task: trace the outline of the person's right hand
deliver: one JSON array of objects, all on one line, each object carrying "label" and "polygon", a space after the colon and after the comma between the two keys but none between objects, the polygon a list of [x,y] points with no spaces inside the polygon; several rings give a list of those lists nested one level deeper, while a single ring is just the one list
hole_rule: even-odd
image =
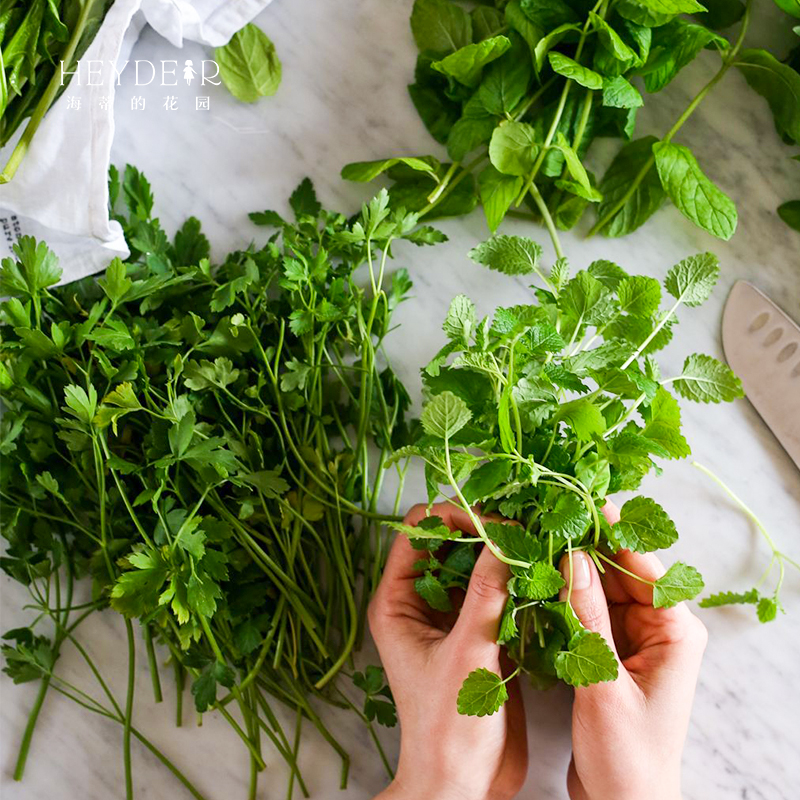
[{"label": "person's right hand", "polygon": [[[573,710],[573,755],[568,774],[568,789],[571,800],[681,800],[681,759],[700,665],[708,635],[702,622],[682,603],[670,609],[653,609],[651,586],[631,578],[609,565],[601,578],[590,556],[578,551],[573,554],[573,582],[570,602],[585,628],[600,633],[616,653],[621,664],[617,681],[576,688]],[[639,554],[622,550],[614,558],[625,569],[651,582],[663,575],[665,570],[655,554]],[[602,510],[611,524],[619,519],[619,510],[610,503]],[[565,579],[569,582],[569,563],[566,557],[560,562]],[[566,599],[566,587],[560,599]]]}]

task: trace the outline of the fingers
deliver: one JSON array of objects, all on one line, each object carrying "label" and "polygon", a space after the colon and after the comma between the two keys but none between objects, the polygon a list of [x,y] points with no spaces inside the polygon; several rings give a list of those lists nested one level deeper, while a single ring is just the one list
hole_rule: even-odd
[{"label": "fingers", "polygon": [[620,510],[612,501],[608,500],[601,510],[607,521],[612,526],[620,520]]},{"label": "fingers", "polygon": [[382,579],[369,607],[369,621],[373,636],[377,640],[381,634],[384,620],[391,617],[408,617],[421,622],[427,621],[429,614],[428,606],[415,590],[414,581],[420,574],[413,566],[424,555],[412,547],[407,537],[402,535],[396,537],[389,554]]},{"label": "fingers", "polygon": [[[599,633],[614,650],[614,641],[606,596],[597,570],[591,558],[582,551],[573,552],[571,567],[569,557],[565,555],[561,560],[560,569],[567,584],[560,592],[560,599],[565,602],[569,596],[571,606],[583,626],[589,630]],[[571,583],[571,595],[569,589]]]},{"label": "fingers", "polygon": [[[622,550],[615,555],[613,560],[622,567],[643,579],[645,581],[654,582],[664,575],[666,570],[661,562],[654,553],[638,553],[628,550]],[[615,572],[615,579],[619,585],[633,601],[646,605],[652,605],[653,591],[652,586],[623,573],[611,566],[607,572]]]},{"label": "fingers", "polygon": [[451,635],[461,638],[466,643],[479,647],[486,645],[496,648],[496,643],[499,621],[504,610],[508,595],[507,585],[510,575],[508,567],[494,556],[488,548],[484,547],[479,556],[472,573],[460,614]]}]

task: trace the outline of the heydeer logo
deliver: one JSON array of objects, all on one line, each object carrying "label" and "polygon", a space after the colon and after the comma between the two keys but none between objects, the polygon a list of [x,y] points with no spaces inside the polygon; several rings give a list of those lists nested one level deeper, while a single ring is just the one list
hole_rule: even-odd
[{"label": "heydeer logo", "polygon": [[[120,65],[113,62],[90,59],[78,61],[74,71],[65,70],[64,61],[61,62],[61,85],[64,86],[67,79],[78,86],[107,86],[112,83],[121,84],[121,74],[131,62],[127,61]],[[136,60],[132,62],[135,74],[135,86],[150,86],[158,79],[157,85],[164,87],[174,87],[179,85],[178,60],[162,60],[158,63],[147,60]],[[182,73],[186,84],[191,86],[198,79],[200,87],[210,84],[220,86],[219,73],[219,65],[213,59],[205,59],[199,62],[197,70],[192,59],[185,59]]]}]

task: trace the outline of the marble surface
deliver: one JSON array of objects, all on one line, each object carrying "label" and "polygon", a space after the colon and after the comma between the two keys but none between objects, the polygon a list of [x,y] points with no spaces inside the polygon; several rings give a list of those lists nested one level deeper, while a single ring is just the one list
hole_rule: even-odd
[{"label": "marble surface", "polygon": [[[392,155],[439,153],[415,113],[404,88],[412,73],[414,49],[408,26],[409,0],[277,0],[256,20],[274,39],[285,70],[278,96],[249,107],[237,104],[221,87],[210,92],[210,112],[194,111],[194,91],[178,90],[179,110],[164,111],[162,88],[137,89],[127,71],[118,92],[114,161],[135,163],[151,178],[163,224],[171,231],[190,213],[202,219],[217,255],[263,235],[248,222],[246,212],[271,207],[282,211],[289,193],[304,175],[312,175],[323,202],[351,212],[372,192],[368,186],[343,184],[337,173],[347,161]],[[722,279],[713,299],[701,309],[683,311],[674,341],[664,354],[665,371],[678,370],[685,354],[698,349],[720,357],[719,319],[727,291],[737,277],[752,280],[800,319],[800,237],[781,224],[773,209],[800,190],[800,168],[777,138],[765,107],[751,96],[741,76],[731,73],[677,137],[691,146],[711,177],[738,200],[740,227],[732,242],[722,244],[690,225],[674,208],[661,211],[644,229],[622,240],[584,239],[580,230],[564,236],[564,246],[576,269],[601,256],[660,279],[674,262],[698,250],[712,249],[722,260]],[[787,615],[769,626],[758,626],[749,608],[701,612],[711,635],[685,751],[685,800],[790,800],[800,784],[800,684],[796,678],[800,657],[800,579],[789,574],[783,594]],[[122,796],[121,730],[56,696],[48,697],[34,740],[25,781],[16,785],[9,777],[35,687],[15,687],[2,675],[0,763],[3,800],[105,800]],[[684,404],[685,431],[697,457],[744,495],[790,554],[800,555],[800,474],[745,399],[719,408]],[[441,223],[451,241],[433,249],[397,248],[397,265],[408,266],[416,286],[414,300],[402,306],[397,317],[407,333],[394,336],[390,349],[403,378],[418,400],[418,369],[442,343],[441,321],[450,297],[459,290],[476,299],[480,312],[518,301],[526,283],[486,272],[464,256],[486,231],[480,212],[468,218]],[[667,464],[662,477],[648,480],[645,489],[670,511],[683,535],[672,554],[699,566],[710,589],[751,586],[763,568],[768,552],[749,522],[688,462]],[[136,723],[214,800],[245,797],[248,764],[244,750],[225,722],[206,714],[202,728],[172,726],[172,711],[153,705],[145,670],[140,671]],[[560,689],[548,693],[526,692],[531,768],[521,797],[548,800],[566,799],[564,778],[570,754],[570,692]],[[300,760],[315,798],[365,800],[384,787],[386,779],[364,731],[348,715],[327,716],[353,758],[349,788],[338,791],[338,760],[317,736],[307,735]],[[712,56],[705,53],[641,120],[640,133],[663,133],[714,69]],[[122,627],[116,616],[104,613],[87,624],[83,639],[121,695],[126,671]],[[167,771],[139,747],[133,749],[138,800],[187,796]],[[203,58],[199,45],[178,51],[147,30],[134,49],[133,59]],[[2,579],[2,629],[24,620],[22,589]],[[789,41],[790,31],[768,7],[766,22],[755,27],[750,42]],[[283,797],[286,771],[279,759],[271,755],[260,798]],[[65,652],[60,669],[94,694],[72,651]],[[504,231],[538,236],[549,259],[553,253],[542,230],[514,222]],[[397,757],[398,731],[382,732],[391,759]],[[592,156],[598,171],[606,165],[611,151],[601,147]],[[132,96],[146,97],[146,111],[131,111]],[[415,478],[405,496],[410,504],[422,486]]]}]

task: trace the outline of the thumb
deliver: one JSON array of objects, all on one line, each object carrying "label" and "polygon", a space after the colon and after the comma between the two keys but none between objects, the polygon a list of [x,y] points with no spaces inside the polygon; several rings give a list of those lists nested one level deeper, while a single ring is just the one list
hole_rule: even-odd
[{"label": "thumb", "polygon": [[[570,576],[570,560],[566,555],[561,559],[560,569],[567,584],[560,592],[560,599],[565,602],[569,596],[571,606],[583,626],[589,630],[600,634],[617,656],[611,625],[607,601],[598,572],[591,558],[585,552],[579,551],[572,554],[572,572]],[[571,595],[569,591],[570,580],[572,584]]]},{"label": "thumb", "polygon": [[471,645],[491,645],[496,647],[499,622],[505,607],[508,596],[507,583],[510,576],[508,566],[497,559],[488,548],[484,547],[478,558],[472,573],[464,601],[456,623],[451,634],[463,639]]}]

